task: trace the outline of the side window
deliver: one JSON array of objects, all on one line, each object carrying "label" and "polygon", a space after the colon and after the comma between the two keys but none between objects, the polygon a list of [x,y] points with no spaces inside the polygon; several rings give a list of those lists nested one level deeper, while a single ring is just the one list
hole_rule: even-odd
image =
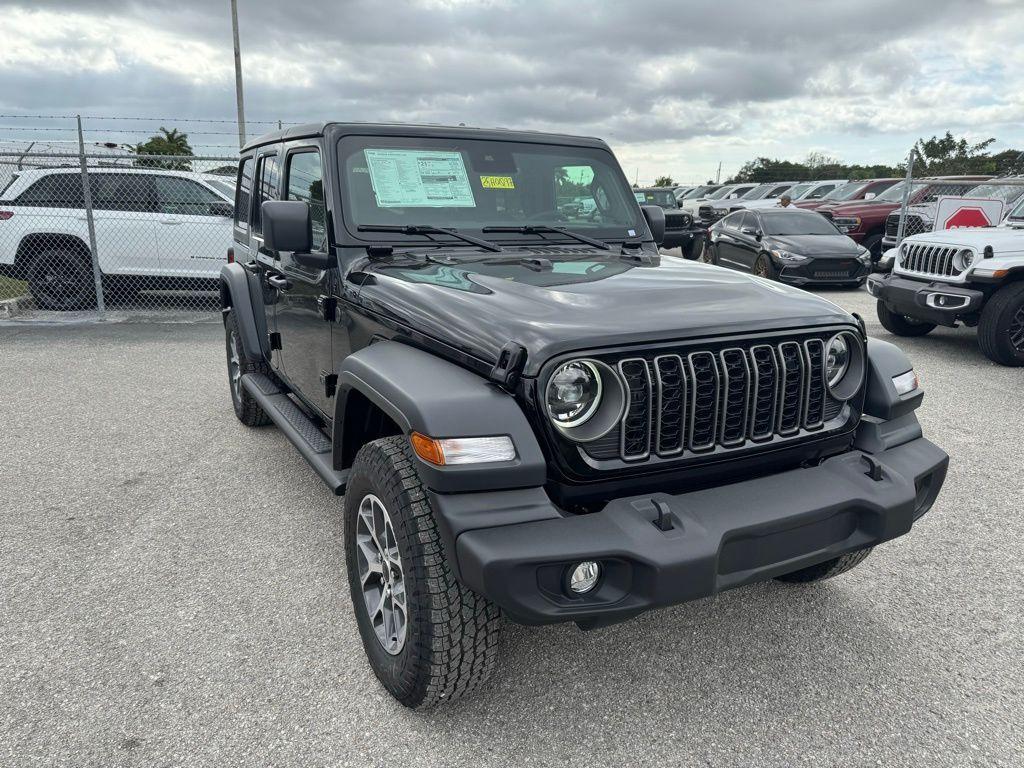
[{"label": "side window", "polygon": [[791,188],[791,185],[784,185],[778,186],[769,192],[768,197],[771,198],[779,197],[782,194]]},{"label": "side window", "polygon": [[84,200],[81,174],[59,173],[46,176],[38,180],[19,195],[16,201],[26,204],[39,206],[63,208],[84,208]]},{"label": "side window", "polygon": [[239,169],[236,195],[234,220],[236,225],[243,229],[248,229],[249,215],[252,188],[253,184],[254,159],[250,156],[243,159]]},{"label": "side window", "polygon": [[90,175],[93,207],[98,210],[133,212],[152,212],[155,208],[155,191],[151,174],[116,174],[102,173]]},{"label": "side window", "polygon": [[744,214],[742,213],[735,213],[725,217],[722,223],[724,228],[733,231],[738,231],[740,227],[740,223]]},{"label": "side window", "polygon": [[748,227],[755,229],[757,228],[757,222],[755,214],[749,212],[744,213],[740,222],[739,227],[741,230]]},{"label": "side window", "polygon": [[808,195],[808,199],[820,199],[836,188],[836,185],[832,184],[833,185],[824,185],[817,187]]},{"label": "side window", "polygon": [[153,177],[157,195],[157,210],[161,213],[169,214],[214,216],[213,204],[223,202],[221,198],[213,192],[192,180],[174,176],[157,175]]},{"label": "side window", "polygon": [[286,199],[302,201],[308,203],[311,211],[313,246],[315,250],[325,250],[327,242],[326,212],[320,155],[318,151],[303,151],[288,155],[286,172],[287,184]]},{"label": "side window", "polygon": [[276,199],[279,185],[279,161],[275,154],[261,156],[253,195],[252,234],[262,234],[261,206],[264,201]]}]

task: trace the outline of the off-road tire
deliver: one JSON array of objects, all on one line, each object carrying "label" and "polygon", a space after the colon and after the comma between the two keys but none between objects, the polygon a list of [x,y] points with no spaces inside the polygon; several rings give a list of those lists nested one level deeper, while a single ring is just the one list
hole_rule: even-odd
[{"label": "off-road tire", "polygon": [[230,309],[225,319],[225,339],[229,386],[234,410],[237,417],[243,424],[252,427],[264,426],[270,423],[271,419],[254,398],[241,384],[240,379],[242,375],[249,373],[259,373],[272,376],[271,368],[264,361],[252,362],[246,355],[234,311]]},{"label": "off-road tire", "polygon": [[778,581],[790,583],[807,583],[825,580],[846,572],[860,564],[871,553],[872,548],[868,547],[818,564],[776,577]]},{"label": "off-road tire", "polygon": [[[371,667],[383,686],[399,701],[410,708],[426,709],[461,697],[483,686],[496,666],[502,614],[494,604],[458,582],[449,566],[432,509],[414,464],[415,459],[407,436],[392,436],[365,444],[356,455],[348,480],[344,502],[344,542],[351,597],[362,642]],[[373,627],[363,594],[357,562],[356,533],[360,503],[371,493],[383,503],[390,517],[401,558],[407,609],[405,642],[395,656],[385,651]]]},{"label": "off-road tire", "polygon": [[761,252],[755,261],[753,268],[753,273],[758,276],[770,280],[777,280],[777,272],[773,264],[769,255]]},{"label": "off-road tire", "polygon": [[907,316],[894,312],[887,307],[884,302],[879,300],[876,305],[877,316],[882,326],[892,334],[903,337],[917,337],[926,335],[935,329],[936,325],[928,322],[911,320]]},{"label": "off-road tire", "polygon": [[1017,367],[1024,366],[1024,282],[1017,282],[1002,287],[991,297],[982,309],[977,335],[980,349],[991,360],[1001,365]]},{"label": "off-road tire", "polygon": [[38,307],[45,310],[64,311],[78,311],[96,307],[95,285],[92,272],[92,266],[87,257],[75,251],[62,249],[50,249],[37,253],[29,264],[26,273],[29,291]]}]

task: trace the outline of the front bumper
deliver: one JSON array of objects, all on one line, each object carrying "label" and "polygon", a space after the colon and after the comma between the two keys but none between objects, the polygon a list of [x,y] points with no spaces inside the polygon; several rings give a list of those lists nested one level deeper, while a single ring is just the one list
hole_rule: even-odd
[{"label": "front bumper", "polygon": [[[478,501],[490,504],[497,517],[491,527],[462,531],[453,542],[460,577],[468,586],[497,603],[512,619],[529,624],[575,621],[586,627],[622,621],[647,610],[701,598],[729,588],[774,577],[901,536],[931,507],[945,477],[949,456],[921,436],[904,443],[872,454],[882,469],[881,480],[870,479],[865,452],[855,450],[827,459],[819,465],[678,495],[660,493],[614,500],[598,513],[571,515],[552,507],[546,511],[531,509],[528,522],[513,522],[515,515],[492,494]],[[603,573],[596,589],[584,596],[570,596],[564,585],[573,565],[586,559],[600,562]],[[447,498],[434,495],[431,499],[444,527],[475,503],[463,495]],[[653,523],[658,514],[655,502],[666,504],[674,527],[664,532]]]},{"label": "front bumper", "polygon": [[873,274],[867,281],[867,290],[887,307],[894,312],[939,325],[953,327],[959,319],[976,314],[981,310],[985,300],[984,292],[970,288],[937,281],[929,282],[905,278],[891,274]]},{"label": "front bumper", "polygon": [[789,264],[775,259],[779,281],[798,286],[813,284],[846,284],[861,281],[872,272],[871,264],[866,264],[855,258],[813,258],[798,264]]}]

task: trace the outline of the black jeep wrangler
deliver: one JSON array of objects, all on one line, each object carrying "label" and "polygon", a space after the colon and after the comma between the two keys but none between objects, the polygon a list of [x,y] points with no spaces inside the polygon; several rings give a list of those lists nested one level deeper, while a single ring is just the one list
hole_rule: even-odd
[{"label": "black jeep wrangler", "polygon": [[873,546],[903,534],[931,507],[945,478],[948,456],[924,438],[914,412],[924,397],[908,359],[891,344],[867,339],[861,320],[806,292],[713,266],[659,255],[665,215],[657,206],[640,206],[611,151],[601,140],[505,130],[329,123],[285,129],[250,142],[240,158],[232,260],[222,271],[221,290],[231,397],[237,417],[248,426],[275,423],[343,503],[345,558],[358,627],[373,670],[391,693],[407,706],[426,707],[481,687],[495,665],[501,617],[528,624],[569,621],[589,629],[763,579],[816,582],[861,562]]}]

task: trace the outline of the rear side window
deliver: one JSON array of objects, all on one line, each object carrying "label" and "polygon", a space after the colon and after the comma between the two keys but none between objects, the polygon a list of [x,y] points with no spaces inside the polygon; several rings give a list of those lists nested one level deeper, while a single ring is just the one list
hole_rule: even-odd
[{"label": "rear side window", "polygon": [[279,162],[276,155],[265,155],[260,158],[253,197],[252,230],[253,234],[262,234],[261,206],[264,201],[276,199],[279,185]]},{"label": "rear side window", "polygon": [[310,207],[312,226],[312,240],[314,249],[323,251],[326,247],[326,211],[323,187],[321,159],[318,151],[305,151],[289,155],[287,162],[287,186],[286,199],[302,201],[308,203]]},{"label": "rear side window", "polygon": [[92,205],[98,210],[133,212],[153,212],[156,207],[156,194],[152,176],[143,174],[90,174]]},{"label": "rear side window", "polygon": [[18,196],[17,202],[29,205],[62,208],[84,208],[84,200],[81,174],[61,173],[46,176],[38,180]]},{"label": "rear side window", "polygon": [[732,214],[724,218],[722,222],[722,226],[727,229],[735,231],[739,230],[741,220],[744,214],[740,212]]},{"label": "rear side window", "polygon": [[248,228],[250,204],[253,181],[254,160],[251,156],[245,158],[240,165],[236,195],[234,220],[236,225],[244,230]]}]

